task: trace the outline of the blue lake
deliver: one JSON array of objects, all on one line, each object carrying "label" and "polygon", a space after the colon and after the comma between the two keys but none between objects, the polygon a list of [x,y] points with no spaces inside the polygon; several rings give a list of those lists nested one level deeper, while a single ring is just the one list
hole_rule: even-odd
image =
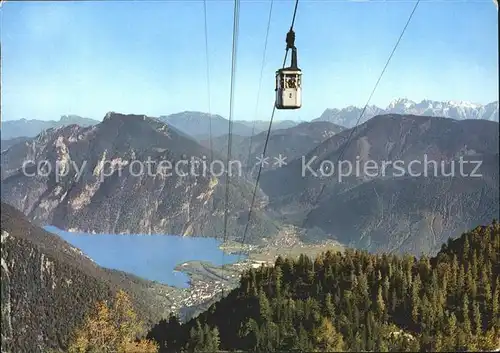
[{"label": "blue lake", "polygon": [[218,248],[222,241],[212,238],[186,237],[163,235],[131,235],[93,234],[70,232],[64,231],[52,226],[45,226],[46,230],[58,235],[72,245],[80,249],[102,267],[128,272],[143,278],[178,287],[188,288],[188,275],[174,270],[177,265],[194,260],[211,262],[216,265],[229,264],[238,261],[238,255],[225,254]]}]

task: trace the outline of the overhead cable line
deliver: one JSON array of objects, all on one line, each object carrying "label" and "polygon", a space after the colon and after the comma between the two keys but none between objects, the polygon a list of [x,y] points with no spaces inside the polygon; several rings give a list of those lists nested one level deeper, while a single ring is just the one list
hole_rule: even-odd
[{"label": "overhead cable line", "polygon": [[208,106],[209,120],[209,136],[210,158],[210,162],[214,161],[213,160],[213,152],[212,129],[212,121],[211,106],[210,73],[210,66],[208,44],[208,39],[207,8],[207,4],[206,0],[203,0],[204,16],[204,28],[205,44],[206,66],[207,91]]},{"label": "overhead cable line", "polygon": [[[242,239],[242,247],[239,253],[238,262],[242,254],[243,249],[243,245],[245,244],[246,237],[248,230],[249,226],[254,205],[255,199],[262,170],[263,162],[261,162],[259,166],[258,175],[257,173],[256,182],[254,188],[250,207],[247,220],[244,231]],[[262,159],[264,158],[267,148],[272,127],[273,120],[276,110],[276,104],[274,104],[273,107],[265,142],[262,154]],[[296,16],[299,0],[296,0],[293,15],[289,33],[293,33],[293,27],[295,22]],[[288,51],[291,48],[287,45],[282,67],[285,68]],[[288,40],[288,34],[287,37]]]},{"label": "overhead cable line", "polygon": [[[239,20],[240,0],[235,0],[234,3],[233,38],[232,43],[232,57],[230,87],[229,121],[228,136],[227,162],[226,164],[225,197],[224,224],[223,245],[225,245],[227,238],[228,211],[230,180],[230,173],[231,175],[230,167],[231,157],[233,113],[234,111],[234,98],[237,55],[239,27]],[[222,281],[224,278],[224,258],[225,252],[222,250]],[[224,294],[223,287],[222,288],[222,296]]]},{"label": "overhead cable line", "polygon": [[[336,166],[343,156],[346,150],[350,143],[352,137],[361,120],[364,115],[367,108],[386,70],[406,31],[421,0],[417,0],[400,35],[391,52],[386,63],[381,72],[362,111],[357,120],[355,126],[351,129],[346,142],[343,147],[337,159]],[[326,184],[323,184],[321,189],[316,199],[315,204],[318,203],[326,187]]]},{"label": "overhead cable line", "polygon": [[[414,7],[387,61],[361,113],[357,120],[355,127],[351,130],[347,140],[338,158],[337,163],[338,164],[350,142],[355,130],[364,114],[391,60],[400,43],[403,36],[406,31],[421,0],[417,0]],[[243,236],[242,244],[244,245],[250,221],[258,185],[262,169],[262,164],[261,162],[259,169],[252,199],[252,201],[248,216],[247,222]],[[271,130],[272,123],[276,107],[273,107],[273,109],[264,147],[262,157],[264,158]],[[292,24],[289,31],[292,33],[298,5],[298,0],[296,0],[294,12],[292,20]],[[316,204],[318,202],[327,184],[324,184],[316,200]],[[283,68],[285,66],[288,50],[288,46],[287,48],[283,64]],[[239,254],[240,258],[242,254],[242,249]]]},{"label": "overhead cable line", "polygon": [[[212,133],[212,120],[211,107],[210,72],[209,56],[208,35],[207,7],[206,0],[203,0],[204,24],[205,53],[206,59],[206,69],[207,91],[208,106],[209,122],[209,135],[210,163],[214,162],[213,161],[213,156]],[[191,292],[190,297],[193,298],[193,292]]]},{"label": "overhead cable line", "polygon": [[252,132],[250,138],[248,153],[247,160],[247,166],[249,166],[254,134],[255,131],[256,119],[258,115],[258,108],[260,100],[260,96],[262,85],[263,74],[265,63],[269,34],[272,15],[273,6],[274,0],[270,0],[270,5],[268,18],[266,34],[265,36],[264,47],[261,65],[260,75],[258,88],[256,105],[253,124],[252,128]]}]

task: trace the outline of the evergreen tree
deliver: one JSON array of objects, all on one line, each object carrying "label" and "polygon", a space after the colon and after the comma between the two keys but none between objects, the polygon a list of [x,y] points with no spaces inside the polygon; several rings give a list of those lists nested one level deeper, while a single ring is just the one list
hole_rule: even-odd
[{"label": "evergreen tree", "polygon": [[376,308],[377,316],[383,320],[384,324],[387,320],[386,313],[386,306],[383,298],[382,289],[383,288],[379,287],[377,297],[376,304]]},{"label": "evergreen tree", "polygon": [[343,352],[344,348],[344,344],[342,335],[340,335],[332,324],[331,321],[324,317],[321,321],[320,326],[316,330],[314,335],[315,337],[315,347],[321,352]]},{"label": "evergreen tree", "polygon": [[112,305],[104,301],[96,303],[93,311],[87,315],[83,323],[74,333],[68,348],[68,353],[130,353],[134,352],[141,353],[154,353],[158,352],[159,346],[155,342],[148,340],[137,340],[137,337],[142,333],[143,329],[142,323],[139,321],[128,296],[124,291],[118,291],[115,296]]}]

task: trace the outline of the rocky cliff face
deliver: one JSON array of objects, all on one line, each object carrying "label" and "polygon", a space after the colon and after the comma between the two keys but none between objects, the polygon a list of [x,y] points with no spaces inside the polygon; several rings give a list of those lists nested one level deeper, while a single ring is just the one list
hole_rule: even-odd
[{"label": "rocky cliff face", "polygon": [[123,289],[129,293],[142,319],[150,323],[167,316],[171,303],[169,299],[173,289],[146,281],[125,273],[101,268],[77,249],[68,244],[59,237],[29,223],[23,214],[9,205],[1,203],[1,311],[2,317],[1,336],[2,340],[1,351],[7,353],[43,353],[50,348],[65,348],[70,334],[80,322],[86,313],[97,301],[108,299],[118,289]]},{"label": "rocky cliff face", "polygon": [[[51,224],[63,229],[103,233],[118,233],[168,234],[222,237],[224,209],[225,179],[221,174],[221,164],[226,162],[224,157],[210,165],[209,151],[177,130],[155,119],[142,116],[109,113],[100,124],[90,127],[72,125],[46,131],[30,141],[17,144],[2,152],[2,198],[22,211],[39,224]],[[233,165],[229,196],[229,237],[236,238],[242,235],[251,198],[252,185],[240,178],[237,163]],[[247,240],[257,242],[262,234],[271,235],[277,230],[274,224],[258,206],[249,230]]]}]

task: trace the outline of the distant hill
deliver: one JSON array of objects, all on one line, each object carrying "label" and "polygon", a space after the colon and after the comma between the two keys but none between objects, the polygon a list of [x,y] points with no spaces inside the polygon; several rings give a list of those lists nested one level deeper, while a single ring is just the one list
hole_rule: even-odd
[{"label": "distant hill", "polygon": [[[446,118],[413,116],[385,115],[375,117],[355,129],[348,147],[344,148],[351,130],[345,130],[325,141],[308,153],[304,160],[296,159],[280,169],[268,171],[261,176],[261,188],[269,197],[269,206],[297,224],[311,230],[317,236],[336,237],[342,243],[375,251],[410,251],[415,253],[436,251],[440,243],[477,224],[499,216],[498,165],[499,123],[483,120],[472,120],[458,121]],[[428,168],[427,177],[408,176],[408,169],[401,174],[394,166],[387,166],[382,174],[382,163],[399,161],[405,169],[413,160],[420,161],[412,166],[412,173],[424,173],[424,159],[438,161],[436,175],[432,165]],[[459,159],[483,161],[480,170],[482,177],[464,177],[460,175]],[[338,160],[343,150],[342,160],[351,163],[354,172],[339,181]],[[452,160],[455,164],[455,178],[446,177],[442,173],[449,173]],[[376,171],[363,172],[363,166],[371,164],[376,166]],[[471,174],[475,165],[467,164],[464,169],[464,174]],[[335,168],[333,173],[327,168],[331,163]],[[360,167],[360,173],[356,175],[356,162]],[[323,177],[320,171],[321,166],[325,167]],[[311,173],[305,164],[317,174]],[[446,164],[442,170],[441,161]]]},{"label": "distant hill", "polygon": [[90,126],[99,123],[99,121],[74,115],[62,115],[59,121],[51,120],[39,120],[33,119],[29,120],[25,119],[3,121],[1,127],[1,137],[2,141],[20,137],[35,137],[42,131],[47,129],[60,127],[62,126],[76,124],[82,126]]},{"label": "distant hill", "polygon": [[31,224],[22,213],[11,206],[2,202],[1,207],[1,284],[1,309],[2,317],[1,334],[2,338],[1,351],[8,353],[23,352],[44,353],[51,348],[66,349],[70,334],[81,321],[90,308],[99,300],[109,299],[119,289],[125,290],[131,297],[142,320],[150,323],[159,320],[169,313],[169,309],[172,304],[168,297],[173,289],[134,276],[123,272],[105,269],[98,266],[78,249],[70,245],[59,237]]},{"label": "distant hill", "polygon": [[[211,123],[212,138],[216,138],[228,134],[229,124],[229,120],[219,115],[210,114],[201,112],[185,111],[186,112],[177,113],[166,116],[160,116],[159,119],[164,122],[170,124],[180,130],[200,140],[208,140],[210,137],[210,125]],[[252,121],[234,120],[232,130],[233,134],[241,136],[251,136],[267,130],[269,125],[269,121],[256,121],[254,126]],[[280,129],[294,126],[298,124],[292,121],[284,120],[286,121],[277,121],[273,122],[272,129]]]},{"label": "distant hill", "polygon": [[[377,115],[390,114],[413,115],[444,117],[452,118],[457,120],[480,119],[499,122],[499,110],[498,101],[484,105],[467,102],[460,102],[448,101],[444,102],[429,100],[424,100],[419,103],[403,98],[392,100],[392,102],[384,109],[373,105],[368,106],[360,122],[362,123]],[[362,112],[362,108],[358,107],[351,106],[341,109],[326,109],[324,113],[314,121],[329,121],[350,128],[356,125],[356,123]]]},{"label": "distant hill", "polygon": [[253,352],[440,352],[494,351],[500,348],[500,225],[494,221],[463,234],[457,239],[441,245],[439,253],[433,258],[384,254],[376,255],[357,250],[348,249],[342,253],[327,252],[314,259],[302,255],[297,258],[278,258],[272,266],[248,270],[242,276],[240,286],[196,318],[182,325],[174,317],[160,322],[148,334],[159,343],[161,353],[214,351]]},{"label": "distant hill", "polygon": [[[222,238],[225,198],[224,176],[218,177],[220,170],[217,163],[211,175],[209,163],[204,173],[201,162],[210,156],[210,151],[176,129],[156,119],[140,115],[124,115],[116,113],[108,113],[102,122],[92,127],[81,127],[73,125],[47,130],[28,143],[20,143],[2,152],[2,199],[11,203],[39,224],[50,224],[63,229],[73,229],[85,232],[192,235]],[[234,174],[230,187],[228,236],[234,239],[242,236],[251,197],[252,185],[237,176],[238,171],[234,169]],[[264,235],[271,236],[278,230],[263,210],[256,209],[246,240],[257,243]],[[47,176],[29,176],[36,171],[36,165],[31,165],[24,173],[22,167],[25,160],[49,161],[53,169]],[[55,167],[56,161],[67,174],[56,179]],[[82,172],[78,174],[77,169],[83,166]],[[176,164],[179,168],[176,174]]]},{"label": "distant hill", "polygon": [[[267,131],[269,127],[269,121],[260,120],[252,121],[237,120],[236,122],[243,124],[250,127],[251,128],[255,127],[255,132],[258,132]],[[284,129],[291,128],[298,125],[303,122],[299,122],[290,120],[273,120],[272,129]]]},{"label": "distant hill", "polygon": [[[207,113],[187,111],[183,112],[177,113],[166,116],[160,116],[159,119],[164,122],[170,124],[180,130],[194,137],[201,137],[210,136],[210,125],[211,123],[212,137],[216,137],[228,133],[229,125],[229,120],[226,119],[219,115],[211,115]],[[239,122],[233,121],[233,133],[239,135],[250,136],[252,132],[252,128]]]},{"label": "distant hill", "polygon": [[[319,121],[317,122],[304,122],[290,128],[272,130],[267,148],[266,155],[270,157],[268,165],[264,166],[264,170],[267,170],[276,168],[275,163],[280,154],[286,158],[286,163],[307,153],[321,143],[335,134],[346,129],[332,123]],[[233,136],[232,142],[232,159],[237,159],[251,170],[255,176],[258,169],[256,158],[262,154],[267,134],[267,130],[252,137]],[[214,151],[222,155],[227,154],[227,135],[213,139],[212,144]],[[209,146],[209,141],[203,141],[204,146]],[[250,153],[250,160],[248,160],[250,143],[252,147]]]},{"label": "distant hill", "polygon": [[498,187],[489,185],[481,179],[469,178],[417,178],[409,177],[404,179],[388,180],[375,180],[359,185],[348,191],[332,194],[322,200],[320,204],[308,213],[302,225],[307,228],[318,227],[328,234],[334,235],[341,243],[378,252],[386,251],[399,253],[408,252],[413,254],[426,253],[435,253],[443,241],[455,236],[472,225],[499,217],[499,198]]},{"label": "distant hill", "polygon": [[[498,101],[483,105],[467,102],[422,100],[419,104],[406,98],[394,99],[385,109],[373,105],[368,106],[360,122],[362,123],[377,115],[390,114],[413,115],[447,117],[459,120],[476,119],[481,119],[499,122],[498,113]],[[28,120],[26,119],[3,121],[1,129],[2,140],[8,140],[19,137],[35,137],[43,130],[67,125],[76,124],[84,127],[97,124],[99,121],[74,115],[63,115],[59,121]],[[201,112],[188,111],[158,117],[163,121],[170,124],[186,134],[194,137],[198,140],[205,140],[210,138],[210,114]],[[349,106],[341,109],[326,109],[321,116],[313,121],[326,121],[349,128],[354,126],[362,111],[361,107]],[[269,126],[269,121],[257,120],[257,121],[233,120],[233,133],[245,137],[257,134],[267,130]],[[211,114],[212,134],[213,138],[219,137],[228,134],[228,120],[222,116]],[[274,120],[272,126],[273,130],[292,128],[302,122],[287,120]]]}]

